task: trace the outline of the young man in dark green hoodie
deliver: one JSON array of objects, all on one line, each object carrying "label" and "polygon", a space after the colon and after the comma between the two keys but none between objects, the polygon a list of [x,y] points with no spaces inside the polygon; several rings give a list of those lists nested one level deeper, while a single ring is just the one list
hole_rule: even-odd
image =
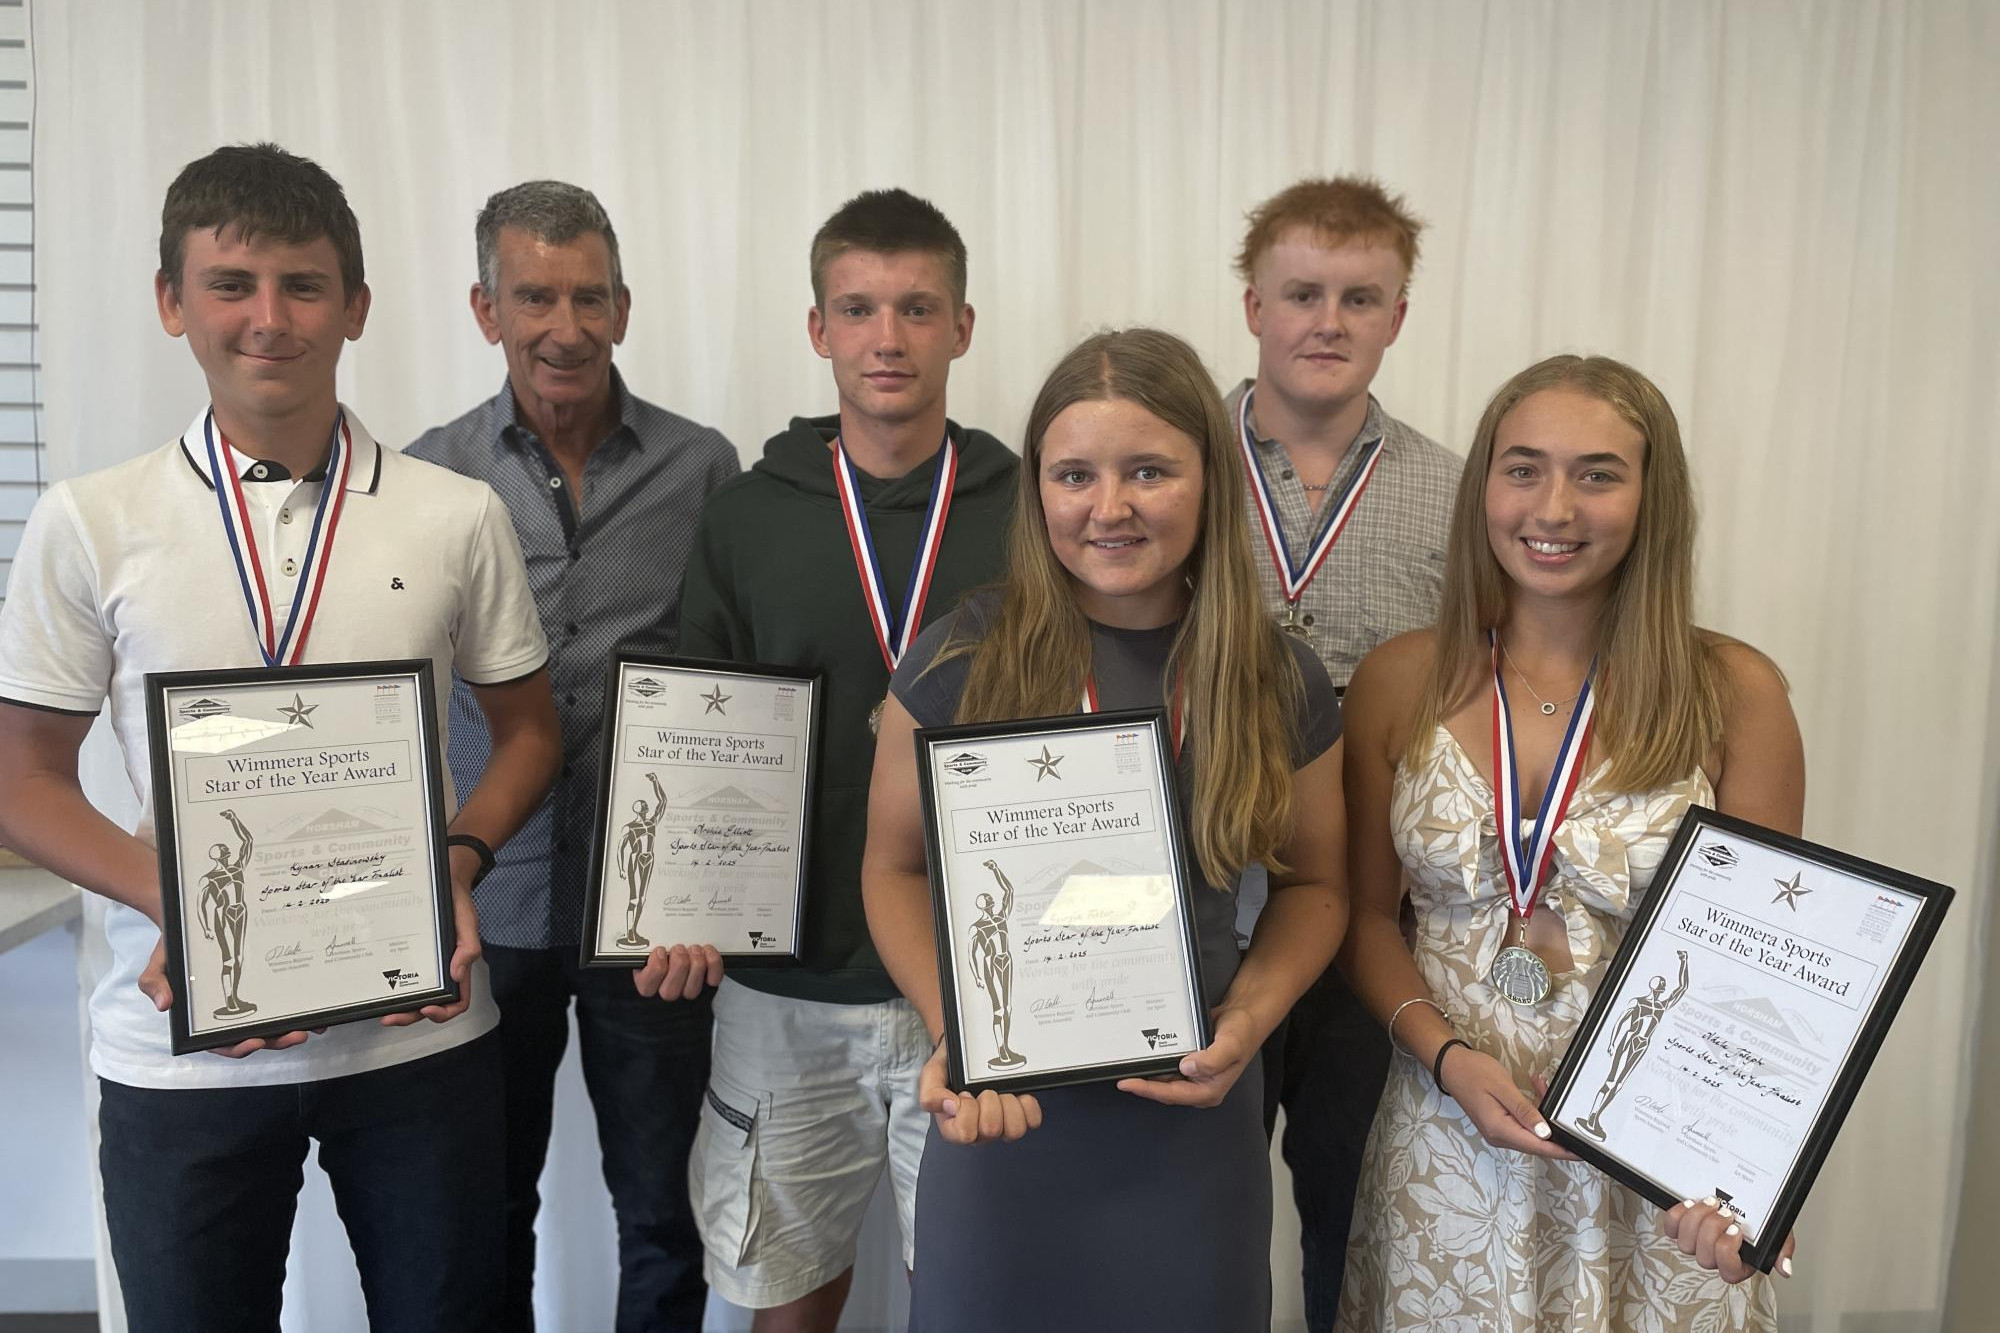
[{"label": "young man in dark green hoodie", "polygon": [[815,300],[806,327],[815,350],[832,363],[839,414],[792,420],[753,469],[709,497],[684,580],[679,645],[689,655],[807,667],[824,673],[821,764],[810,847],[803,968],[745,971],[726,979],[713,948],[656,949],[637,979],[640,991],[675,1000],[717,984],[712,1076],[689,1174],[713,1290],[757,1312],[755,1330],[833,1330],[848,1292],[860,1225],[885,1163],[890,1170],[909,1262],[917,1171],[929,1120],[917,1102],[917,1072],[931,1051],[924,1024],[892,984],[871,943],[859,887],[874,729],[896,659],[925,623],[949,612],[967,590],[997,577],[1018,460],[997,439],[948,421],[945,389],[951,363],[969,348],[975,313],[965,302],[965,246],[939,210],[900,189],[859,194],[834,214],[815,236],[810,257]]}]

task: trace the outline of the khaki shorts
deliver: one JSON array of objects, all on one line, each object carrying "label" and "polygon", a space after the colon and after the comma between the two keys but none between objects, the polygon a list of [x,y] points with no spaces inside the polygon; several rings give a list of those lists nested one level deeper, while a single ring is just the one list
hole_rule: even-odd
[{"label": "khaki shorts", "polygon": [[906,1001],[844,1006],[766,995],[725,978],[714,998],[715,1028],[711,1075],[690,1164],[690,1189],[705,1248],[707,1283],[727,1301],[753,1310],[788,1303],[824,1286],[854,1264],[862,1221],[885,1165],[896,1197],[906,1267],[911,1262],[916,1182],[929,1122],[917,1101],[918,1074],[931,1049],[923,1023]]}]

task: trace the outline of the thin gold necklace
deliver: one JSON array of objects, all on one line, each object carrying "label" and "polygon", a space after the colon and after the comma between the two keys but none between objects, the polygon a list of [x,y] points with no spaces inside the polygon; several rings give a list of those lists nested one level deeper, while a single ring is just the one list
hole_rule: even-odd
[{"label": "thin gold necklace", "polygon": [[1546,716],[1552,716],[1561,708],[1573,704],[1580,695],[1581,689],[1567,699],[1557,702],[1546,701],[1536,690],[1532,683],[1511,656],[1503,639],[1500,643],[1502,655],[1508,664],[1537,701],[1541,713]]}]

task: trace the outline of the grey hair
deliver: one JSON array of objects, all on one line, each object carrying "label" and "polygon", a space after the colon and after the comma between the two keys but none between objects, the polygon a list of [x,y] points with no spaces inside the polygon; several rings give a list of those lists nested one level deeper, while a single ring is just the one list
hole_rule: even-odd
[{"label": "grey hair", "polygon": [[560,181],[536,180],[516,185],[490,195],[476,220],[475,233],[480,282],[489,295],[498,296],[498,244],[503,228],[518,229],[549,245],[563,244],[589,234],[601,234],[608,248],[614,293],[624,289],[618,242],[608,215],[592,191]]}]

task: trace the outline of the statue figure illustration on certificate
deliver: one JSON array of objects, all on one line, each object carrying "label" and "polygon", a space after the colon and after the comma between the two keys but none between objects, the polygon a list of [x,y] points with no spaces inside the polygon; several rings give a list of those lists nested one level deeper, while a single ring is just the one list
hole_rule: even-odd
[{"label": "statue figure illustration on certificate", "polygon": [[1002,895],[997,907],[991,893],[979,893],[975,903],[981,913],[968,930],[975,986],[986,992],[991,1008],[991,1019],[997,1054],[986,1062],[991,1069],[1011,1069],[1026,1063],[1026,1059],[1010,1047],[1014,960],[1008,933],[1008,923],[1016,899],[1013,885],[995,861],[989,859],[982,862],[998,883]]},{"label": "statue figure illustration on certificate", "polygon": [[625,949],[649,949],[650,941],[638,933],[637,927],[655,862],[655,843],[657,827],[667,808],[666,797],[656,774],[650,771],[645,775],[654,793],[655,800],[650,813],[643,798],[633,801],[634,818],[625,824],[617,855],[617,868],[627,882],[626,931],[615,943]]},{"label": "statue figure illustration on certificate", "polygon": [[255,844],[252,835],[233,808],[219,812],[239,836],[238,849],[233,860],[227,843],[217,842],[208,849],[214,864],[203,876],[197,902],[197,916],[205,938],[217,944],[220,955],[220,972],[226,1001],[213,1012],[215,1018],[230,1018],[256,1013],[257,1006],[240,998],[240,987],[243,969],[243,947],[249,908],[244,899],[244,877]]},{"label": "statue figure illustration on certificate", "polygon": [[1679,965],[1678,985],[1669,995],[1666,990],[1666,978],[1656,975],[1651,979],[1649,994],[1634,997],[1613,1025],[1608,1043],[1611,1066],[1597,1093],[1591,1112],[1575,1121],[1577,1128],[1600,1140],[1607,1138],[1600,1117],[1615,1098],[1629,1076],[1644,1058],[1666,1013],[1684,998],[1689,986],[1689,956],[1685,950],[1677,950]]}]

